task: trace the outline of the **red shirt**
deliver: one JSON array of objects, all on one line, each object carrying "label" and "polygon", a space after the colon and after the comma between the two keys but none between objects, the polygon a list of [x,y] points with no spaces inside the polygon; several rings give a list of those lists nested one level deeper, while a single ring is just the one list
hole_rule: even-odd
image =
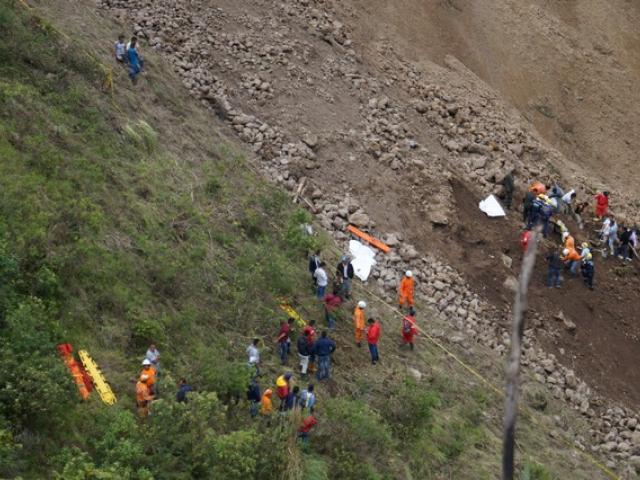
[{"label": "red shirt", "polygon": [[334,311],[341,305],[342,301],[341,297],[337,295],[332,295],[334,294],[330,293],[325,296],[324,301],[326,309],[330,312]]},{"label": "red shirt", "polygon": [[600,193],[595,197],[597,202],[598,206],[603,207],[609,206],[608,205],[608,197],[603,194],[604,193]]},{"label": "red shirt", "polygon": [[303,420],[302,424],[299,429],[300,434],[301,433],[309,433],[309,431],[318,423],[317,419],[314,416],[310,415]]},{"label": "red shirt", "polygon": [[377,345],[381,332],[381,328],[379,323],[378,322],[374,322],[367,330],[367,340],[369,344]]},{"label": "red shirt", "polygon": [[303,334],[307,336],[308,338],[308,343],[312,344],[315,340],[316,332],[315,330],[312,326],[306,325],[303,330]]},{"label": "red shirt", "polygon": [[277,339],[278,342],[282,342],[286,341],[289,337],[289,336],[291,329],[290,324],[286,323],[281,326]]}]

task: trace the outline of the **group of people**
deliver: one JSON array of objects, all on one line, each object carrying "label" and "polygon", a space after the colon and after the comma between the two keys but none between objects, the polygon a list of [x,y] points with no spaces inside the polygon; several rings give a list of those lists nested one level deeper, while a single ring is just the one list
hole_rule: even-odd
[{"label": "group of people", "polygon": [[577,277],[579,268],[585,285],[593,291],[594,285],[595,267],[593,253],[598,242],[602,256],[606,258],[608,253],[625,261],[632,261],[632,253],[637,256],[636,249],[638,242],[637,227],[630,228],[625,226],[619,228],[614,218],[608,214],[609,204],[609,192],[603,191],[595,195],[595,221],[602,221],[598,239],[592,244],[585,240],[577,246],[575,239],[561,220],[552,221],[552,216],[558,213],[570,214],[582,230],[584,226],[583,217],[588,206],[588,201],[574,205],[578,194],[573,189],[565,193],[558,184],[551,187],[535,181],[529,187],[523,200],[523,218],[525,229],[521,236],[522,247],[526,250],[532,229],[536,224],[543,224],[543,234],[546,239],[550,233],[550,228],[553,223],[561,236],[561,248],[553,248],[545,255],[548,264],[547,283],[548,288],[560,288],[562,281],[562,270],[567,271],[570,277]]},{"label": "group of people", "polygon": [[134,85],[137,83],[137,77],[142,71],[144,65],[144,61],[140,53],[139,48],[138,40],[136,36],[131,37],[130,42],[125,42],[125,35],[120,35],[114,45],[114,52],[115,60],[119,63],[127,66],[130,79]]}]

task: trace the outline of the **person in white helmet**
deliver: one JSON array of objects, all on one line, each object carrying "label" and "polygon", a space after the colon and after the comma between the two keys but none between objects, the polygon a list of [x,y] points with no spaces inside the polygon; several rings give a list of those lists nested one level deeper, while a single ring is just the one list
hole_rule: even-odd
[{"label": "person in white helmet", "polygon": [[399,305],[400,309],[405,307],[409,309],[414,306],[414,281],[413,274],[411,270],[407,270],[400,283],[399,290]]},{"label": "person in white helmet", "polygon": [[146,384],[150,391],[154,396],[158,395],[156,379],[157,373],[155,368],[152,363],[149,359],[145,358],[142,363],[142,368],[141,375],[146,375],[148,378]]},{"label": "person in white helmet", "polygon": [[363,301],[359,301],[354,311],[353,316],[355,338],[356,346],[361,347],[362,338],[365,328],[365,315],[364,310],[366,307],[366,303]]}]

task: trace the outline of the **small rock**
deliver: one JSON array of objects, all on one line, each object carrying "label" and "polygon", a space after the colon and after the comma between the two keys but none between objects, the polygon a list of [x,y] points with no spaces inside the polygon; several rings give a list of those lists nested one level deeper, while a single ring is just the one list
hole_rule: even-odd
[{"label": "small rock", "polygon": [[317,135],[309,133],[306,133],[302,138],[302,142],[304,143],[310,148],[314,149],[318,144],[319,140]]},{"label": "small rock", "polygon": [[418,370],[412,367],[408,367],[408,372],[416,381],[420,381],[422,378],[422,373]]},{"label": "small rock", "polygon": [[514,292],[517,292],[519,287],[518,281],[516,277],[512,275],[507,277],[503,283],[503,287]]},{"label": "small rock", "polygon": [[350,223],[358,227],[366,227],[370,225],[370,220],[369,216],[361,212],[357,212],[350,215],[348,219]]},{"label": "small rock", "polygon": [[513,261],[512,258],[504,254],[502,254],[501,257],[502,261],[505,266],[506,267],[510,269],[512,265]]}]

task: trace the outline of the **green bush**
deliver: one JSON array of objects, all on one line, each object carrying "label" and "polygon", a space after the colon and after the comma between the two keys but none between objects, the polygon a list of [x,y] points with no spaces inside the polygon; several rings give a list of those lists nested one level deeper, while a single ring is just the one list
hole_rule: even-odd
[{"label": "green bush", "polygon": [[213,454],[209,468],[212,473],[214,478],[233,480],[243,480],[254,477],[255,475],[258,462],[258,458],[261,454],[258,443],[259,439],[255,431],[244,431],[240,430],[224,435],[215,436],[211,440],[211,446]]}]

